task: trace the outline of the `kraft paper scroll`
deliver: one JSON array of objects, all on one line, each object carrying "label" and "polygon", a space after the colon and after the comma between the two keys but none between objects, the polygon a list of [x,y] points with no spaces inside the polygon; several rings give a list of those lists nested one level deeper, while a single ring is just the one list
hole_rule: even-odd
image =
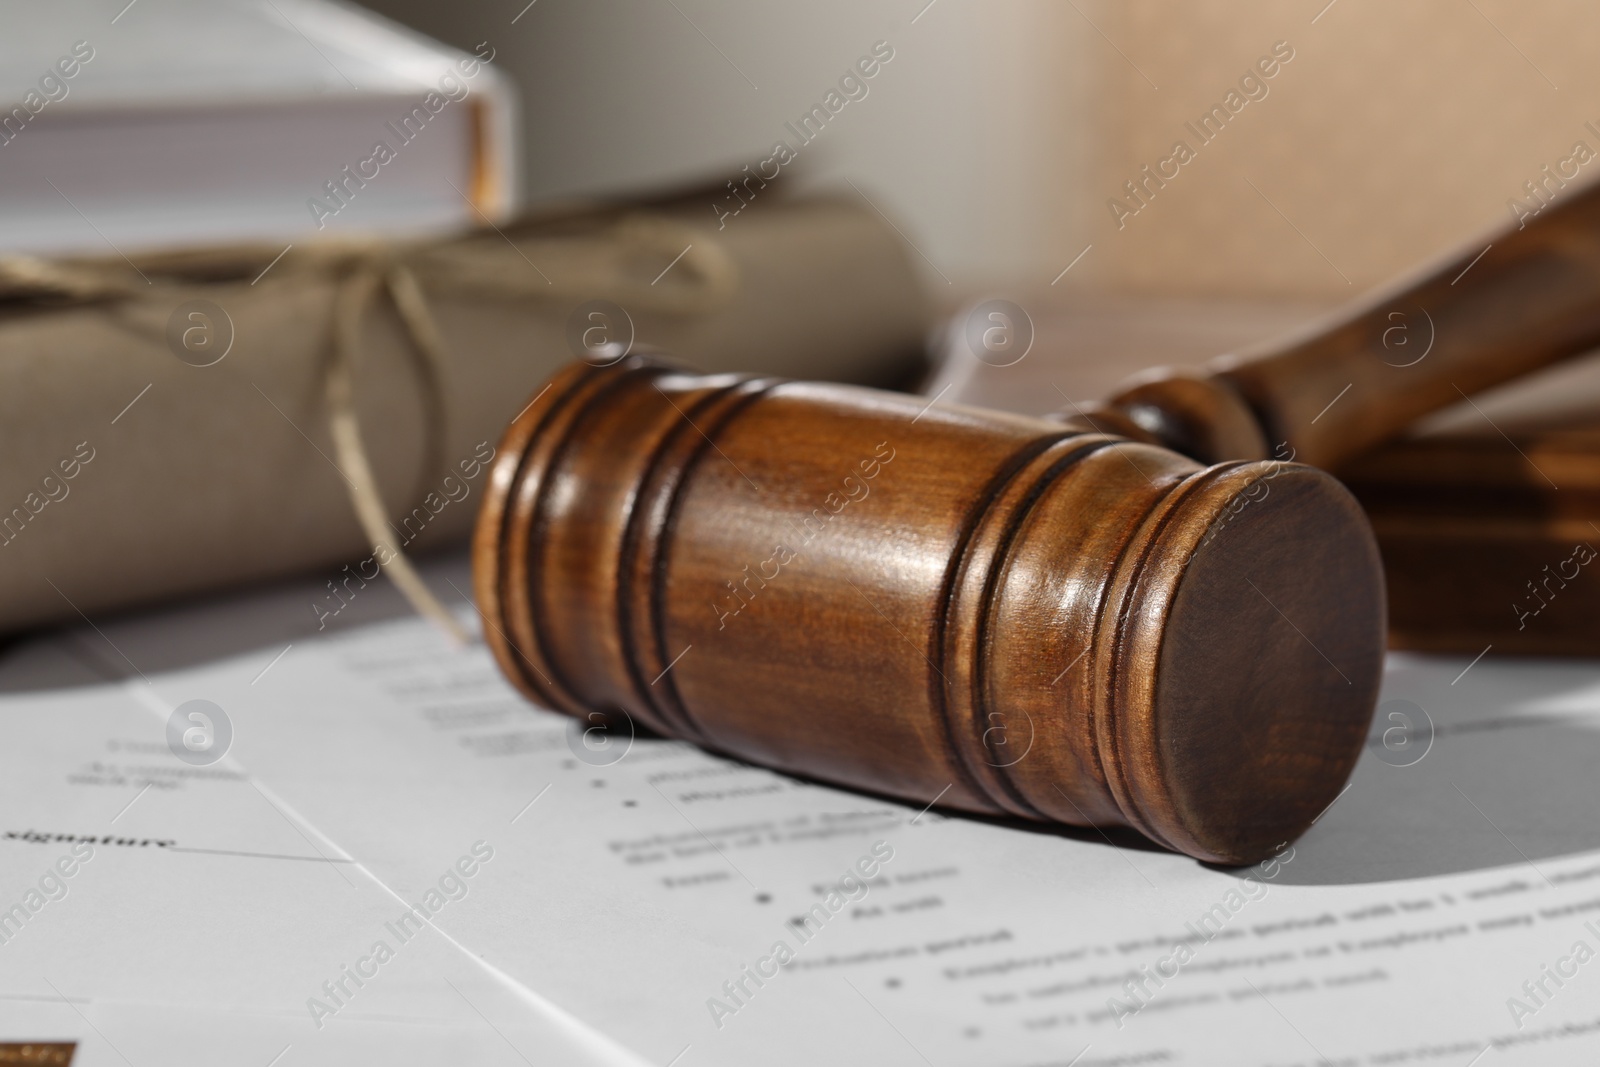
[{"label": "kraft paper scroll", "polygon": [[[353,513],[347,479],[336,463],[325,390],[339,294],[358,272],[369,272],[380,295],[365,301],[353,339],[353,408],[397,546],[424,550],[464,538],[482,495],[484,462],[504,426],[555,367],[572,359],[590,322],[581,309],[594,299],[625,310],[636,342],[666,349],[705,371],[738,370],[884,384],[915,365],[928,314],[906,251],[892,230],[867,208],[836,199],[771,201],[719,229],[705,204],[599,211],[479,232],[424,246],[292,247],[205,251],[68,263],[0,261],[0,632],[84,617],[152,601],[325,568],[330,576],[374,554]],[[427,311],[419,323],[380,282],[411,278]],[[422,359],[418,338],[432,327],[441,359]]]}]

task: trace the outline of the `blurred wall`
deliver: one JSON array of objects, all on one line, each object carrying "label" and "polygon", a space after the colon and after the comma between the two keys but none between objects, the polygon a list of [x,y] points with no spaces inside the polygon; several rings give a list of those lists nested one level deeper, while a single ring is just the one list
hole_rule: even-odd
[{"label": "blurred wall", "polygon": [[1094,79],[1084,55],[1094,32],[1069,5],[1041,0],[811,0],[802,4],[727,0],[540,0],[525,8],[526,0],[367,0],[365,5],[458,47],[490,40],[500,65],[522,88],[527,141],[524,171],[529,200],[635,191],[735,176],[770,156],[775,139],[797,140],[783,126],[808,112],[877,41],[886,41],[895,55],[867,85],[867,96],[847,104],[780,179],[797,187],[840,186],[847,177],[909,236],[930,285],[951,298],[994,284],[1049,281],[1081,248],[1087,209],[1071,192],[1087,183],[1089,168],[1082,118]]},{"label": "blurred wall", "polygon": [[[852,180],[922,252],[925,278],[952,302],[983,291],[1042,289],[1088,247],[1063,284],[1140,291],[1338,298],[1383,281],[1514,219],[1506,204],[1572,155],[1576,141],[1600,150],[1600,68],[1589,53],[1600,34],[1600,9],[1569,0],[1530,5],[1504,0],[1196,0],[1180,5],[1149,0],[835,0],[782,5],[766,0],[550,0],[366,0],[370,6],[458,46],[489,40],[524,91],[527,193],[532,200],[640,190],[735,174],[770,155],[772,143],[880,39],[896,54],[870,84],[867,98],[848,104],[781,180],[803,188]],[[1225,112],[1205,131],[1188,129],[1216,106]],[[1600,159],[1579,166],[1580,181],[1600,173]],[[1186,142],[1192,158],[1172,162],[1176,142]]]},{"label": "blurred wall", "polygon": [[[1593,61],[1600,34],[1600,9],[1571,0],[1526,5],[1512,0],[1293,0],[1195,0],[1180,7],[1151,0],[1130,0],[1107,12],[1106,29],[1128,53],[1108,68],[1100,117],[1094,239],[1100,280],[1123,288],[1342,296],[1395,276],[1434,256],[1477,241],[1484,229],[1516,222],[1509,200],[1537,205],[1524,186],[1571,157],[1578,140],[1600,154],[1600,66]],[[1295,54],[1266,85],[1269,94],[1245,104],[1209,144],[1188,130],[1279,40]],[[1182,138],[1197,155],[1118,227],[1109,203],[1147,165],[1156,166]],[[1600,157],[1570,167],[1582,182],[1600,176]]]}]

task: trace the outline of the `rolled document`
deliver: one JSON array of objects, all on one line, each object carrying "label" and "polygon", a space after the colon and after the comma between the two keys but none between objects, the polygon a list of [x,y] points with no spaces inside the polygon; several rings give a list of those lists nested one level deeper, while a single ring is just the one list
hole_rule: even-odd
[{"label": "rolled document", "polygon": [[572,213],[427,244],[225,249],[73,261],[0,258],[0,629],[6,631],[326,567],[332,612],[349,572],[373,573],[383,554],[363,532],[350,501],[359,476],[331,434],[330,373],[338,365],[349,371],[348,407],[395,552],[463,540],[471,526],[496,440],[539,382],[576,356],[602,365],[644,345],[682,354],[699,366],[883,384],[909,371],[917,359],[927,322],[925,301],[900,238],[869,209],[832,198],[769,202],[719,229],[702,203]]}]

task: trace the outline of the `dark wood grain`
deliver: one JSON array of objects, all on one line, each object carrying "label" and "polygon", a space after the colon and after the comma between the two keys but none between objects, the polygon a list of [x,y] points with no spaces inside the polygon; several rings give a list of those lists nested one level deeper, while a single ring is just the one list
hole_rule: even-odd
[{"label": "dark wood grain", "polygon": [[1380,542],[1391,599],[1392,647],[1476,655],[1492,647],[1495,654],[1586,655],[1600,654],[1600,568],[1592,565],[1600,546],[1600,414],[1598,410],[1591,425],[1530,429],[1507,426],[1507,435],[1449,432],[1395,442],[1348,462],[1339,472],[1367,510]]},{"label": "dark wood grain", "polygon": [[1166,445],[1207,462],[1266,458],[1275,444],[1289,441],[1301,461],[1331,469],[1398,436],[1424,416],[1467,396],[1600,346],[1600,185],[1576,190],[1522,227],[1488,235],[1286,340],[1216,360],[1201,371],[1148,371],[1088,413],[1094,424]]},{"label": "dark wood grain", "polygon": [[[1591,353],[1457,401],[1394,440],[1343,461],[1331,471],[1351,488],[1372,521],[1384,561],[1389,596],[1391,647],[1467,655],[1594,655],[1600,652],[1600,570],[1575,562],[1600,545],[1600,356]],[[958,337],[947,357],[947,380],[958,381],[950,397],[1025,412],[1046,412],[1065,403],[1075,418],[1089,398],[1137,375],[1156,357],[1199,368],[1210,353],[1232,349],[1274,350],[1273,335],[1304,334],[1305,323],[1327,318],[1327,309],[1269,301],[1226,301],[1144,297],[1113,300],[1054,295],[1027,304],[1039,337],[1026,361],[999,368],[975,362]],[[1107,430],[1120,425],[1114,416],[1095,418]],[[1129,419],[1124,433],[1145,433]]]},{"label": "dark wood grain", "polygon": [[576,365],[558,375],[506,432],[474,540],[475,581],[487,639],[502,668],[532,700],[580,717],[597,712],[795,774],[970,811],[1073,824],[1135,827],[1160,843],[1209,861],[1252,863],[1298,835],[1340,791],[1361,750],[1378,688],[1385,604],[1376,547],[1356,501],[1328,474],[1299,464],[1231,462],[1207,468],[1170,450],[1053,423],[851,387],[690,373],[655,358],[632,357],[608,369]]}]

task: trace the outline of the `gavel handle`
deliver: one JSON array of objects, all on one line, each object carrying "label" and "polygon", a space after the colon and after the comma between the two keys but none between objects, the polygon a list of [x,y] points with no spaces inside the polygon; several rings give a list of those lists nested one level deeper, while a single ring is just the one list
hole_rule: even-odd
[{"label": "gavel handle", "polygon": [[1531,217],[1367,298],[1306,331],[1249,355],[1221,357],[1200,373],[1160,370],[1135,379],[1104,403],[1083,413],[1096,427],[1164,445],[1206,462],[1268,458],[1286,442],[1296,460],[1329,469],[1398,435],[1422,417],[1477,392],[1600,346],[1600,185],[1575,189]]}]

